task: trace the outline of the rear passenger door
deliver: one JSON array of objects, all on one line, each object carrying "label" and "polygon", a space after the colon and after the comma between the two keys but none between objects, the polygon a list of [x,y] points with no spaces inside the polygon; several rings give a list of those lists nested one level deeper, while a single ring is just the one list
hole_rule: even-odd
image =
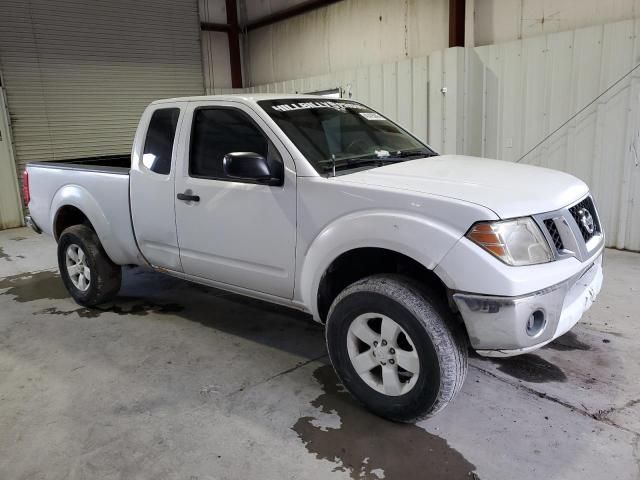
[{"label": "rear passenger door", "polygon": [[[175,219],[174,193],[176,170],[175,154],[177,150],[176,133],[187,103],[165,105],[161,104],[154,105],[145,110],[139,125],[146,125],[147,129],[140,128],[134,140],[132,166],[130,173],[130,192],[131,214],[137,243],[145,258],[154,266],[176,271],[181,271]],[[122,216],[129,213],[122,211]]]},{"label": "rear passenger door", "polygon": [[[296,224],[296,174],[292,159],[280,141],[258,115],[250,107],[234,102],[212,102],[190,106],[187,111],[179,155],[182,170],[176,178],[176,194],[196,196],[198,201],[176,199],[176,220],[183,273],[284,298],[292,298],[294,279]],[[282,171],[283,185],[274,186],[237,180],[226,176],[223,167],[223,156],[233,152],[254,152],[266,157],[271,165]]]}]

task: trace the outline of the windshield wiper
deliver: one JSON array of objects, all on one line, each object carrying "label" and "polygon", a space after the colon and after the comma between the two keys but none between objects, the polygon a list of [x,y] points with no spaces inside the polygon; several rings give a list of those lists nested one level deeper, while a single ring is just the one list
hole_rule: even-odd
[{"label": "windshield wiper", "polygon": [[338,159],[329,159],[318,161],[318,164],[332,166],[334,163],[336,167],[342,169],[346,167],[356,166],[364,164],[375,163],[395,163],[405,160],[399,157],[391,156],[381,157],[374,155],[367,154],[362,156],[345,157]]},{"label": "windshield wiper", "polygon": [[362,157],[348,161],[348,165],[359,165],[363,163],[378,163],[382,164],[387,163],[395,163],[400,162],[405,160],[404,158],[393,156],[382,157],[374,156],[368,156],[366,157]]},{"label": "windshield wiper", "polygon": [[397,151],[392,154],[381,155],[377,153],[370,153],[335,159],[334,158],[318,161],[319,164],[329,167],[329,172],[333,169],[345,170],[351,168],[355,168],[368,165],[382,166],[386,164],[403,162],[412,157],[422,158],[435,155],[426,149],[412,149],[414,150]]},{"label": "windshield wiper", "polygon": [[420,148],[422,149],[406,150],[398,151],[390,155],[391,158],[406,158],[415,156],[421,158],[430,157],[435,155],[434,153],[428,150]]},{"label": "windshield wiper", "polygon": [[353,157],[347,159],[348,164],[354,162],[358,163],[361,161],[378,161],[382,163],[394,163],[404,161],[412,157],[419,158],[423,158],[433,156],[433,153],[424,149],[415,149],[411,150],[397,151],[393,153],[385,151],[383,156],[377,153],[374,155],[369,154],[355,158]]},{"label": "windshield wiper", "polygon": [[434,155],[429,152],[422,151],[401,151],[391,154],[383,156],[373,155],[369,155],[361,157],[346,159],[348,165],[361,165],[364,163],[379,163],[380,165],[388,163],[397,163],[405,161],[412,157],[419,158],[424,158]]}]

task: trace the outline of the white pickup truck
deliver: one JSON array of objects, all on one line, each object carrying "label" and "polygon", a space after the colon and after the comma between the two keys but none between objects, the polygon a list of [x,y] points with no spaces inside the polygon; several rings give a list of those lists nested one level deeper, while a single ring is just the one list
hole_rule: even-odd
[{"label": "white pickup truck", "polygon": [[601,291],[604,233],[586,184],[567,174],[533,166],[455,155],[438,155],[434,150],[382,115],[355,101],[292,95],[182,97],[154,102],[143,112],[130,156],[28,164],[24,178],[24,194],[30,213],[25,222],[57,239],[60,276],[77,303],[88,306],[110,301],[119,292],[122,265],[143,265],[181,278],[299,309],[326,325],[327,351],[344,386],[371,411],[395,421],[412,421],[439,412],[461,388],[466,374],[468,345],[484,356],[511,356],[535,350],[571,329]]}]

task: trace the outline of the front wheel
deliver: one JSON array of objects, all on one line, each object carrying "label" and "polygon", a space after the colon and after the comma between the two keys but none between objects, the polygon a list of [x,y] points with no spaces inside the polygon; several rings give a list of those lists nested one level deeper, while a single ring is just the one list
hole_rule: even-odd
[{"label": "front wheel", "polygon": [[444,408],[460,389],[466,376],[468,355],[466,339],[448,318],[449,311],[432,292],[408,278],[391,275],[376,275],[361,280],[347,287],[333,302],[328,315],[326,334],[329,355],[335,370],[344,386],[371,411],[390,420],[405,422],[413,422],[432,415]]},{"label": "front wheel", "polygon": [[58,261],[61,277],[66,288],[77,303],[84,306],[94,306],[108,301],[114,298],[120,289],[121,281],[121,267],[113,263],[104,250],[95,232],[85,225],[74,225],[64,230],[59,238],[58,247]]}]

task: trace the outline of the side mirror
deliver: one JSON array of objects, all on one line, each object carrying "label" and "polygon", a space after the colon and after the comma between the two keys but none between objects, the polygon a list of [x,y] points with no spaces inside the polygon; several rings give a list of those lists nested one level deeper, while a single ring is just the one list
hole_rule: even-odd
[{"label": "side mirror", "polygon": [[281,179],[275,176],[270,168],[266,158],[254,152],[233,152],[225,155],[223,159],[223,167],[225,175],[231,178],[269,185],[277,185],[281,184]]}]

